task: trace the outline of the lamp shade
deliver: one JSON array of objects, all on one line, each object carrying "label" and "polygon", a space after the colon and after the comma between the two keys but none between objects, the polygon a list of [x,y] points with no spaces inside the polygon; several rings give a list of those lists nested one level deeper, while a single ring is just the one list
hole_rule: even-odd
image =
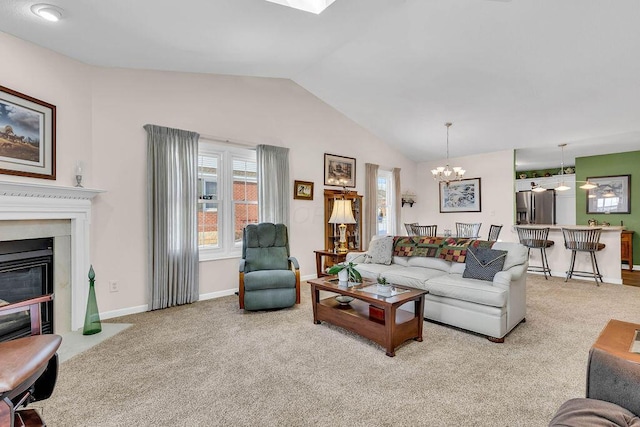
[{"label": "lamp shade", "polygon": [[352,224],[357,223],[353,215],[351,205],[351,200],[335,200],[334,203],[332,213],[328,223],[337,224]]}]

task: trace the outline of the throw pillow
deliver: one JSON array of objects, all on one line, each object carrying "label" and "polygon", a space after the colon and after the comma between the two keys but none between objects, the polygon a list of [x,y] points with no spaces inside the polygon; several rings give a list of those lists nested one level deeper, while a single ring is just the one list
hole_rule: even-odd
[{"label": "throw pillow", "polygon": [[370,263],[390,265],[392,260],[393,252],[393,238],[391,235],[386,237],[374,239],[370,242],[369,247],[365,256],[365,263]]},{"label": "throw pillow", "polygon": [[472,246],[468,248],[466,255],[465,268],[463,273],[463,277],[488,281],[492,281],[496,273],[502,270],[507,255],[507,251],[496,250],[487,248],[475,247]]}]

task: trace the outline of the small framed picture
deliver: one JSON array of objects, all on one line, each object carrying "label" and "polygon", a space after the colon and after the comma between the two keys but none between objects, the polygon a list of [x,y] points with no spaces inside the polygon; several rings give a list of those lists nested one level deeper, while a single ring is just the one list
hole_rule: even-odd
[{"label": "small framed picture", "polygon": [[314,183],[312,182],[294,180],[294,199],[309,200],[313,200],[313,191]]},{"label": "small framed picture", "polygon": [[463,179],[459,181],[452,181],[448,183],[440,182],[440,213],[465,212],[481,212],[481,178],[475,178],[473,179]]},{"label": "small framed picture", "polygon": [[0,173],[55,180],[56,176],[56,106],[4,87],[0,85]]},{"label": "small framed picture", "polygon": [[587,181],[597,185],[597,187],[587,191],[587,214],[605,213],[604,214],[610,213],[631,214],[630,193],[630,179],[631,175],[618,175],[615,176],[587,177]]},{"label": "small framed picture", "polygon": [[330,186],[355,187],[356,167],[356,158],[344,157],[325,153],[324,158],[324,185]]}]

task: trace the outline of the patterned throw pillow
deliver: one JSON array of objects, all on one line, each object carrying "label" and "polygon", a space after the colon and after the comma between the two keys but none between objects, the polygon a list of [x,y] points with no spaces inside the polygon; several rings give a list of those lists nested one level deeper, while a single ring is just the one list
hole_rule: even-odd
[{"label": "patterned throw pillow", "polygon": [[413,256],[428,257],[436,257],[445,239],[440,237],[430,237],[422,236],[414,238],[416,242],[413,254]]},{"label": "patterned throw pillow", "polygon": [[468,248],[473,247],[491,248],[494,242],[477,240],[470,238],[447,238],[443,243],[439,253],[438,257],[447,261],[457,262],[461,263],[465,262]]},{"label": "patterned throw pillow", "polygon": [[395,236],[393,242],[393,256],[408,257],[413,256],[414,248],[415,250],[416,243],[412,237],[404,236]]},{"label": "patterned throw pillow", "polygon": [[496,273],[502,270],[507,255],[507,251],[488,249],[489,248],[471,247],[467,251],[466,256],[465,269],[463,273],[463,278],[469,278],[490,281],[492,281]]},{"label": "patterned throw pillow", "polygon": [[394,241],[392,236],[388,236],[380,238],[371,241],[365,257],[365,263],[370,263],[390,265],[392,260],[393,246]]}]

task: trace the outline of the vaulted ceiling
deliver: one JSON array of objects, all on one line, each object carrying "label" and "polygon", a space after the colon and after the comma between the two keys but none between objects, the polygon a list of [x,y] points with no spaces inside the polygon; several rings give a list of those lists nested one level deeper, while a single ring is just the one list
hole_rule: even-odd
[{"label": "vaulted ceiling", "polygon": [[63,19],[54,25],[31,14],[32,1],[4,0],[0,4],[0,30],[92,65],[283,78],[289,78],[414,160],[442,159],[445,155],[446,122],[451,120],[450,153],[452,157],[514,148],[521,149],[520,168],[554,166],[559,156],[558,144],[565,143],[565,163],[570,163],[574,155],[640,150],[640,0],[337,0],[319,16],[261,0],[46,0],[63,9]]}]

